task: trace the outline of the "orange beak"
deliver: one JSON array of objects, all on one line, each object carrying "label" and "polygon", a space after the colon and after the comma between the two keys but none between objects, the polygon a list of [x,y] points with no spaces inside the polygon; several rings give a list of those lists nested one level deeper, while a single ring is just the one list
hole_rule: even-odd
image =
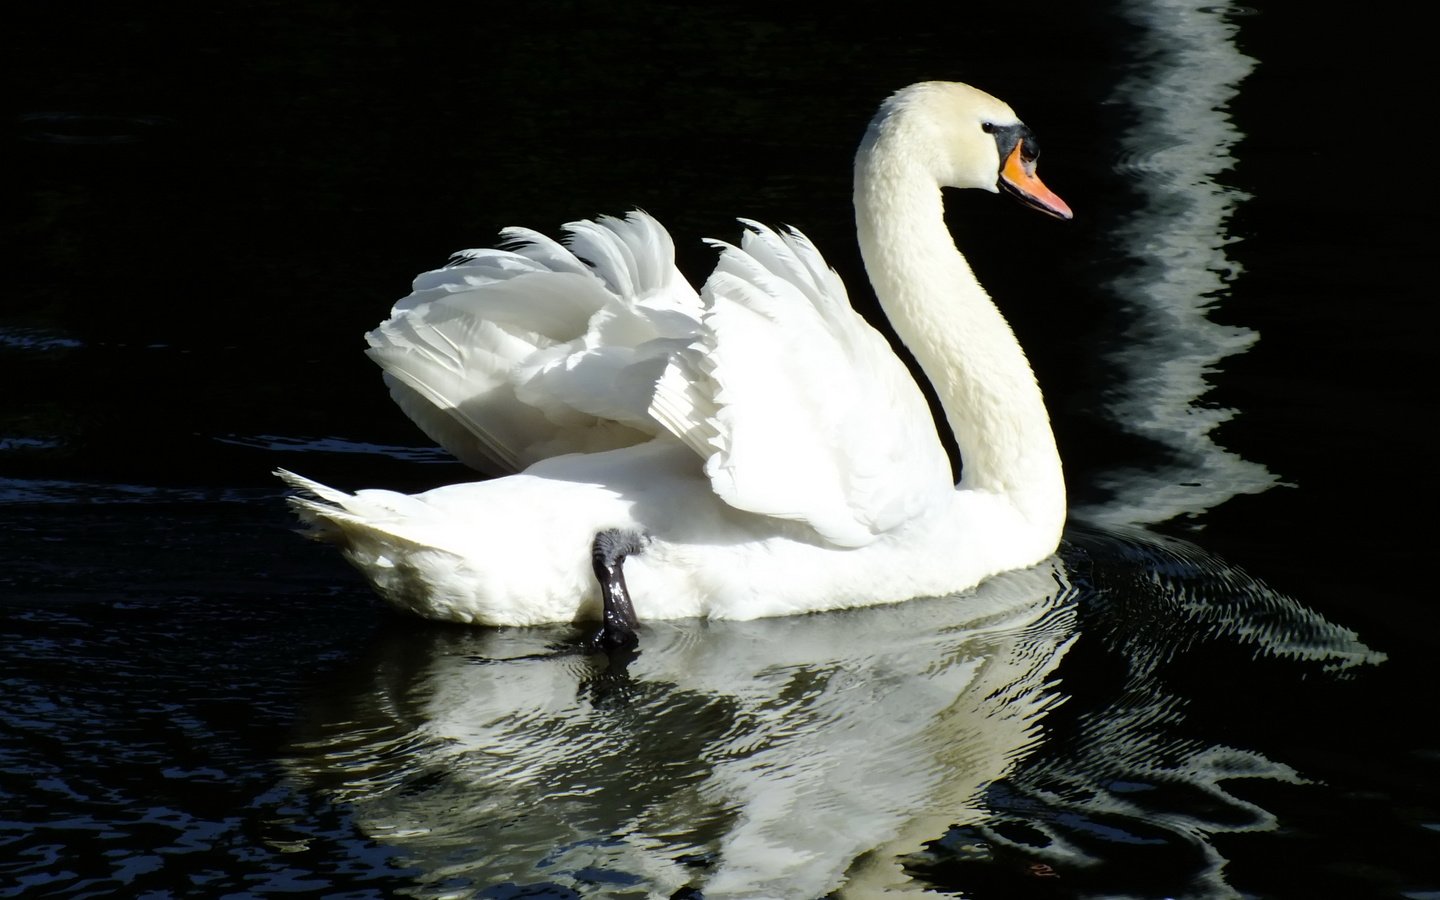
[{"label": "orange beak", "polygon": [[1022,152],[1024,141],[1020,139],[1006,159],[1000,174],[1000,185],[1028,206],[1058,218],[1068,220],[1073,218],[1073,212],[1066,203],[1043,184],[1035,173],[1035,164],[1033,160],[1027,161],[1023,159]]}]

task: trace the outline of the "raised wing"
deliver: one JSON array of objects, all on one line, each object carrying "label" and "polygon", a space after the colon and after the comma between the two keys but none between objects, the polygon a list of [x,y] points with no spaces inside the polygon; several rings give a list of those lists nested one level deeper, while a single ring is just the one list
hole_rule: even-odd
[{"label": "raised wing", "polygon": [[636,212],[626,217],[570,223],[566,245],[525,229],[505,229],[509,248],[462,251],[446,266],[417,277],[412,293],[395,304],[389,319],[367,335],[368,353],[383,369],[394,401],[433,439],[470,467],[492,473],[514,472],[535,461],[568,452],[605,450],[634,444],[660,433],[648,412],[654,385],[673,351],[692,342],[700,331],[700,299],[673,265],[673,245],[667,231],[647,214]]},{"label": "raised wing", "polygon": [[842,283],[806,237],[795,231],[781,234],[748,220],[740,248],[723,244],[719,266],[703,288],[704,328],[688,346],[674,354],[657,384],[649,414],[706,459],[704,468],[718,496],[739,509],[808,523],[826,540],[844,546],[861,546],[916,515],[951,489],[949,465],[923,394],[885,339],[852,310]]}]

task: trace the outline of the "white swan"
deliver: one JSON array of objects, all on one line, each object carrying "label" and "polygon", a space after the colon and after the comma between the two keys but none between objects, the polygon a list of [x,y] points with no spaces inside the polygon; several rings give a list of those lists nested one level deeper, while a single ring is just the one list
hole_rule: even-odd
[{"label": "white swan", "polygon": [[675,269],[669,234],[645,213],[567,224],[567,246],[525,229],[505,230],[511,250],[467,250],[441,269],[425,273],[367,340],[398,404],[436,441],[476,469],[519,474],[407,495],[375,489],[348,494],[281,470],[275,473],[303,493],[290,501],[315,538],[334,542],[391,605],[436,619],[504,626],[604,618],[606,641],[630,642],[634,619],[709,617],[744,619],[888,602],[965,590],[996,573],[1034,565],[1056,550],[1066,511],[1061,465],[1039,389],[1022,349],[947,233],[940,187],[1006,189],[1043,212],[1070,219],[1070,209],[1035,177],[1036,140],[1006,104],[966,84],[929,82],[903,88],[884,102],[858,148],[854,186],[858,238],[870,280],[893,326],[936,387],[962,456],[964,474],[957,487],[922,393],[882,336],[853,311],[839,279],[805,236],[748,223],[739,248],[723,244],[717,268],[698,295]]}]

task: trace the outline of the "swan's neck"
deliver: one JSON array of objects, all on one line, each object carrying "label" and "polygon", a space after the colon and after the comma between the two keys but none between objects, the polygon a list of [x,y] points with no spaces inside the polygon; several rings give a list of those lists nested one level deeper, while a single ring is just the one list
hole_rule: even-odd
[{"label": "swan's neck", "polygon": [[856,159],[855,194],[858,239],[868,275],[886,315],[935,388],[962,456],[961,487],[1006,495],[1034,525],[1058,530],[1066,513],[1063,475],[1047,413],[1031,368],[1010,327],[976,279],[945,225],[941,189],[922,161],[907,152],[900,135],[880,133],[873,126]]}]

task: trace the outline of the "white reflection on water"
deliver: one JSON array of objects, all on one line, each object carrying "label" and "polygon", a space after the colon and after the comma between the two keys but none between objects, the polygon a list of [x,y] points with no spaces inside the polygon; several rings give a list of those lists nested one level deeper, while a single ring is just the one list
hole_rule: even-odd
[{"label": "white reflection on water", "polygon": [[1267,469],[1216,444],[1211,432],[1237,412],[1201,404],[1210,387],[1206,379],[1224,359],[1247,350],[1259,336],[1252,329],[1216,324],[1207,315],[1215,300],[1227,296],[1241,267],[1228,254],[1230,216],[1250,195],[1220,181],[1235,162],[1232,149],[1241,136],[1227,109],[1256,62],[1236,48],[1232,6],[1222,4],[1201,8],[1185,0],[1132,0],[1119,5],[1119,13],[1138,27],[1129,46],[1133,60],[1115,89],[1112,101],[1125,107],[1133,124],[1119,136],[1123,154],[1117,162],[1141,196],[1142,207],[1115,227],[1116,241],[1134,264],[1110,285],[1131,316],[1131,326],[1110,359],[1124,374],[1108,411],[1116,423],[1163,446],[1173,457],[1165,469],[1116,471],[1103,481],[1114,497],[1102,506],[1075,511],[1084,520],[1105,524],[1156,523],[1210,509],[1238,494],[1263,492],[1278,482]]},{"label": "white reflection on water", "polygon": [[842,885],[847,896],[868,897],[907,880],[897,862],[956,822],[976,819],[975,798],[1038,741],[1040,717],[1056,699],[1046,680],[1072,639],[1074,604],[1057,563],[997,578],[963,603],[948,599],[752,623],[655,623],[645,627],[642,652],[623,675],[606,669],[601,660],[551,653],[550,645],[574,632],[552,629],[426,629],[385,639],[342,683],[325,685],[289,763],[295,773],[353,807],[357,822],[425,872],[424,896],[464,895],[491,885],[549,883],[596,896],[667,896],[685,886],[702,887],[706,897],[818,897]]}]

